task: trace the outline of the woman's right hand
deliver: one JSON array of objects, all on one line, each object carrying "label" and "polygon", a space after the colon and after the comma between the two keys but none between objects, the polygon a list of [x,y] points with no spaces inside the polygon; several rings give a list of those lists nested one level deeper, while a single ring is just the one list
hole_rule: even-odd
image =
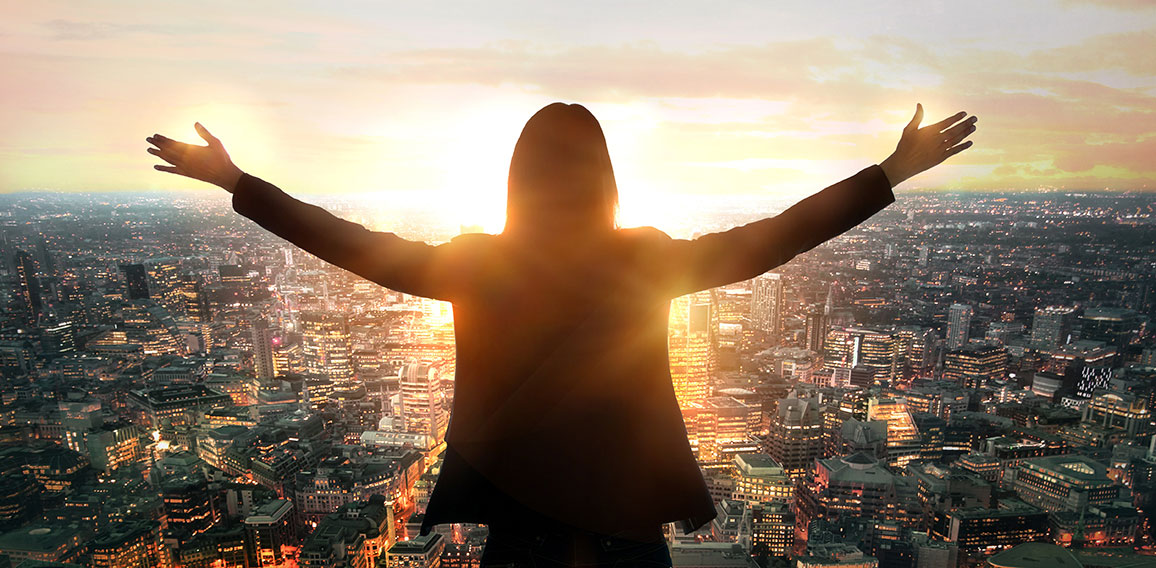
[{"label": "woman's right hand", "polygon": [[155,165],[155,169],[188,177],[216,185],[232,193],[243,172],[234,165],[220,141],[209,133],[200,123],[195,123],[195,128],[199,135],[207,142],[207,146],[198,146],[175,141],[157,134],[145,139],[156,147],[146,149],[151,154],[157,156],[171,165],[169,166]]},{"label": "woman's right hand", "polygon": [[896,150],[880,164],[893,188],[906,179],[940,164],[949,157],[972,146],[972,141],[962,142],[966,137],[976,130],[977,117],[966,118],[966,112],[960,112],[934,124],[919,128],[923,115],[922,105],[918,104],[914,117],[904,129]]}]

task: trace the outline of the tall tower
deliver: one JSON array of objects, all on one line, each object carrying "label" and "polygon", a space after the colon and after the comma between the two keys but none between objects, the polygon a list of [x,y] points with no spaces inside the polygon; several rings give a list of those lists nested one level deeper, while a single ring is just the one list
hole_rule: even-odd
[{"label": "tall tower", "polygon": [[947,344],[950,349],[957,349],[962,347],[968,342],[970,325],[973,313],[973,309],[970,305],[962,304],[952,304],[949,311],[949,317],[947,337]]},{"label": "tall tower", "polygon": [[353,380],[353,365],[350,346],[350,336],[346,318],[340,314],[325,312],[303,312],[300,318],[304,362],[308,373],[329,378],[339,384]]},{"label": "tall tower", "polygon": [[752,319],[757,327],[767,332],[772,341],[776,341],[780,338],[783,303],[783,281],[780,274],[774,273],[767,273],[755,278],[753,284],[753,291],[751,307]]},{"label": "tall tower", "polygon": [[703,291],[677,298],[671,302],[671,309],[668,342],[671,374],[677,398],[681,407],[704,401],[710,394],[709,378],[716,364],[713,341],[711,305],[709,291]]},{"label": "tall tower", "polygon": [[42,310],[43,306],[40,288],[40,282],[36,275],[36,267],[32,256],[24,251],[18,251],[15,256],[16,268],[23,306],[28,313],[31,321],[37,321]]},{"label": "tall tower", "polygon": [[1036,309],[1032,325],[1030,343],[1031,347],[1038,350],[1049,350],[1068,343],[1071,334],[1077,308],[1061,306],[1050,306]]},{"label": "tall tower", "polygon": [[120,269],[125,278],[128,297],[129,300],[144,299],[149,299],[150,295],[146,270],[144,264],[121,264]]},{"label": "tall tower", "polygon": [[444,397],[439,369],[426,363],[413,362],[405,365],[400,369],[399,378],[401,417],[404,423],[405,431],[426,434],[432,437],[436,443],[442,443],[448,423],[448,417],[443,403]]},{"label": "tall tower", "polygon": [[273,343],[274,337],[274,330],[263,320],[259,320],[252,323],[252,338],[255,374],[258,379],[272,379],[277,373],[273,355],[274,347]]},{"label": "tall tower", "polygon": [[827,329],[827,319],[823,312],[817,309],[811,311],[807,314],[805,331],[806,335],[806,347],[810,350],[822,355]]}]

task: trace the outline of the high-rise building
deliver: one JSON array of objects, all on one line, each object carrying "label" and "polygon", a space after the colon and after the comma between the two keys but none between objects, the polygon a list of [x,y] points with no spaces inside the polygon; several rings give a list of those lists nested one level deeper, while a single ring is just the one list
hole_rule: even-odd
[{"label": "high-rise building", "polygon": [[1080,331],[1080,338],[1084,340],[1101,341],[1122,350],[1134,337],[1138,337],[1144,319],[1134,310],[1119,308],[1089,308],[1079,317]]},{"label": "high-rise building", "polygon": [[894,381],[901,377],[902,343],[894,330],[868,327],[836,327],[828,331],[825,343],[825,358],[824,368],[834,370],[844,369],[849,370],[862,366],[873,371],[873,382]]},{"label": "high-rise building", "polygon": [[128,300],[150,299],[150,292],[146,269],[143,264],[121,264],[120,269],[125,279],[127,295]]},{"label": "high-rise building", "polygon": [[968,342],[969,336],[969,330],[973,314],[973,310],[972,306],[964,304],[952,304],[949,310],[947,337],[947,346],[951,349],[957,349],[962,347]]},{"label": "high-rise building", "polygon": [[32,256],[24,251],[18,251],[15,256],[16,268],[23,310],[28,314],[31,321],[35,322],[39,317],[43,308],[40,281],[36,274],[36,266]]},{"label": "high-rise building", "polygon": [[163,546],[160,523],[153,521],[136,521],[115,524],[101,532],[90,544],[91,565],[95,568],[124,568],[161,567],[166,568],[170,566],[169,557]]},{"label": "high-rise building", "polygon": [[442,387],[441,369],[426,363],[410,363],[401,368],[399,374],[401,417],[404,424],[405,431],[426,434],[440,444],[444,437],[448,422]]},{"label": "high-rise building", "polygon": [[991,344],[970,344],[960,348],[951,350],[944,357],[943,379],[955,381],[966,388],[979,388],[987,385],[987,381],[1004,379],[1007,375],[1008,359],[1007,349],[999,345]]},{"label": "high-rise building", "polygon": [[702,403],[710,394],[710,378],[717,362],[714,343],[715,337],[709,290],[676,298],[671,303],[668,343],[671,376],[679,406],[685,409],[694,403]]},{"label": "high-rise building", "polygon": [[285,549],[296,541],[292,517],[293,503],[288,499],[275,499],[254,508],[244,521],[246,536],[246,547],[249,557],[249,565],[254,567],[279,566],[286,558]]},{"label": "high-rise building", "polygon": [[749,504],[762,503],[776,503],[788,505],[794,502],[794,483],[779,463],[766,453],[737,454],[734,459],[737,474],[731,498],[740,501],[745,501]]},{"label": "high-rise building", "polygon": [[824,438],[823,409],[817,399],[789,397],[779,401],[777,409],[771,413],[768,434],[765,440],[765,452],[779,464],[787,475],[793,479],[803,478],[816,459],[823,456],[824,446]]},{"label": "high-rise building", "polygon": [[346,318],[342,314],[312,311],[300,313],[300,320],[304,363],[308,373],[329,378],[338,383],[350,382],[354,377],[352,355],[350,345],[350,334]]},{"label": "high-rise building", "polygon": [[822,310],[815,309],[807,313],[805,324],[805,336],[806,348],[819,354],[823,353],[823,349],[827,331],[827,320]]},{"label": "high-rise building", "polygon": [[772,341],[777,341],[780,337],[784,295],[783,290],[783,281],[781,275],[776,273],[767,273],[756,277],[753,281],[753,290],[751,306],[752,322],[760,329],[766,332]]},{"label": "high-rise building", "polygon": [[1020,499],[1029,504],[1050,512],[1061,511],[1080,511],[1094,505],[1107,505],[1119,498],[1121,487],[1110,477],[1106,466],[1088,457],[1078,454],[1066,454],[1023,460],[1016,474],[1013,488]]},{"label": "high-rise building", "polygon": [[268,323],[263,320],[253,321],[251,334],[253,349],[255,376],[259,379],[271,379],[279,373],[275,364],[274,353],[275,346],[274,342],[275,338],[274,329],[270,327]]},{"label": "high-rise building", "polygon": [[878,397],[871,397],[868,402],[868,408],[867,417],[868,421],[879,421],[887,423],[886,444],[886,452],[888,465],[898,468],[903,468],[910,462],[920,457],[922,450],[922,439],[908,408],[905,398],[891,397],[884,398]]},{"label": "high-rise building", "polygon": [[1033,349],[1042,350],[1050,350],[1070,342],[1073,323],[1077,312],[1077,308],[1060,306],[1051,306],[1043,308],[1036,308],[1031,330],[1030,345]]}]

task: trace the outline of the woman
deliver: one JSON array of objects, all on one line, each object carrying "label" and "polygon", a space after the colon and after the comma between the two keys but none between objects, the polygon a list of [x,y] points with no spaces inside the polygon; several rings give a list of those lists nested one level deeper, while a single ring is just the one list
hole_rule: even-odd
[{"label": "woman", "polygon": [[802,201],[778,216],[693,240],[673,239],[653,228],[621,229],[616,226],[617,189],[603,133],[596,119],[582,106],[554,103],[540,110],[527,123],[515,147],[509,173],[506,227],[499,235],[463,235],[438,246],[404,240],[391,233],[370,231],[289,197],[274,186],[240,171],[220,143],[199,124],[195,127],[208,146],[190,146],[154,134],[148,151],[171,164],[155,168],[212,183],[232,193],[234,210],[322,259],[394,290],[453,302],[457,354],[455,395],[444,466],[429,503],[423,533],[438,523],[475,522],[491,528],[482,563],[488,566],[671,565],[661,526],[675,520],[689,533],[714,518],[715,508],[691,451],[671,381],[667,355],[667,325],[670,300],[684,294],[752,278],[853,227],[894,201],[891,187],[969,147],[976,119],[961,113],[921,129],[921,105],[889,158]]}]

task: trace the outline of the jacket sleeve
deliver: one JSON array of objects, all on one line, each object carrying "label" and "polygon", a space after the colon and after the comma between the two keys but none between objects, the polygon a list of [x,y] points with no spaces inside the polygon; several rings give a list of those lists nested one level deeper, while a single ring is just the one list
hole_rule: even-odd
[{"label": "jacket sleeve", "polygon": [[797,255],[841,234],[869,218],[895,200],[889,181],[880,166],[874,165],[799,202],[780,214],[723,232],[708,234],[693,240],[669,240],[663,254],[664,272],[673,297],[752,278],[787,262]]},{"label": "jacket sleeve", "polygon": [[361,225],[338,218],[319,207],[307,204],[291,197],[272,184],[244,173],[233,192],[232,205],[236,212],[252,220],[262,227],[326,261],[391,289],[414,295],[446,300],[451,296],[452,264],[449,243],[436,246],[404,239],[392,233],[370,231]]}]

